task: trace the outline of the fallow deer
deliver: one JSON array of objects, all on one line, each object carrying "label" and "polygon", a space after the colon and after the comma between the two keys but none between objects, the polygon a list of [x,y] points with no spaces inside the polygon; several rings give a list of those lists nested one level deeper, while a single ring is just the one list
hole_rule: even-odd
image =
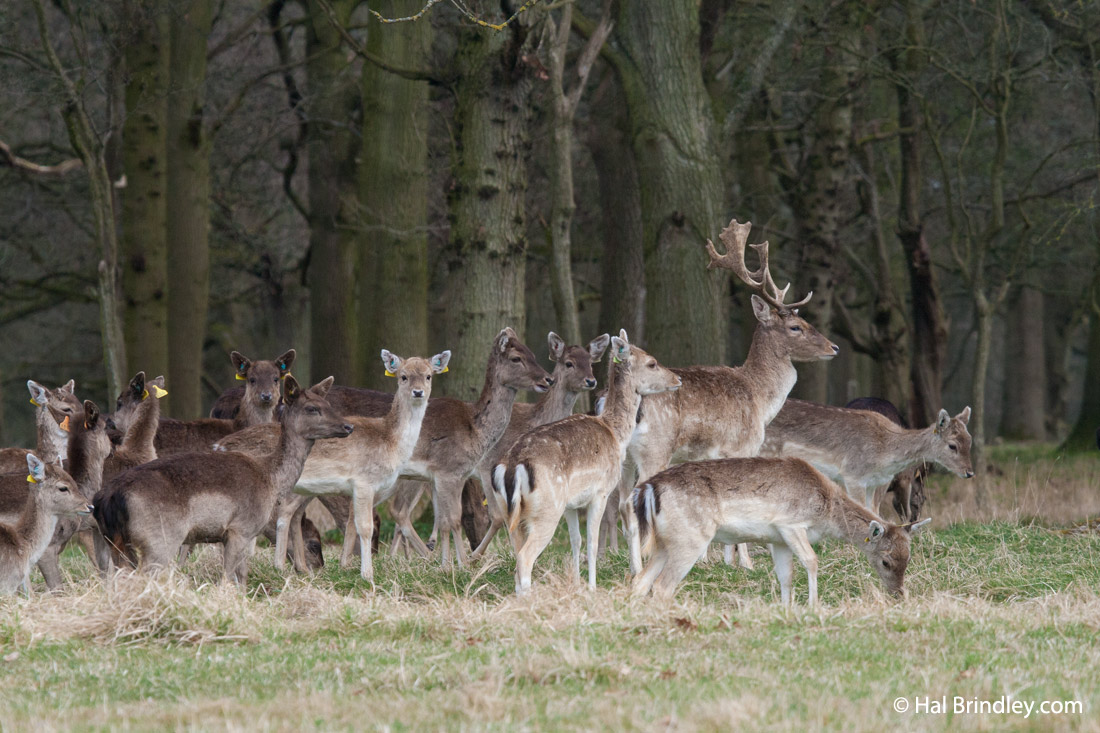
[{"label": "fallow deer", "polygon": [[53,463],[47,464],[33,454],[27,454],[25,464],[28,473],[6,474],[0,477],[0,496],[10,496],[22,492],[24,506],[14,519],[5,514],[6,521],[0,519],[0,594],[13,594],[21,585],[29,592],[29,569],[37,560],[52,538],[58,516],[91,512],[92,508],[77,489],[77,485],[65,471]]},{"label": "fallow deer", "polygon": [[[914,468],[904,470],[895,475],[886,490],[886,494],[891,496],[893,508],[902,521],[914,522],[918,520],[926,499],[924,481],[930,470],[929,464],[923,462]],[[874,411],[884,416],[902,428],[908,429],[911,427],[894,404],[885,399],[869,397],[852,399],[844,406],[847,408]]]},{"label": "fallow deer", "polygon": [[[27,386],[31,396],[30,403],[36,407],[36,455],[47,462],[61,465],[65,457],[68,435],[64,418],[74,419],[79,415],[80,403],[74,395],[74,381],[71,380],[57,389],[49,389],[33,380],[27,380]],[[2,448],[0,452],[0,473],[18,472],[24,470],[26,463],[26,457],[31,451],[21,448]]]},{"label": "fallow deer", "polygon": [[792,399],[787,402],[769,425],[761,455],[801,458],[844,487],[850,496],[875,512],[874,497],[877,488],[886,486],[897,473],[925,462],[936,462],[962,478],[972,478],[973,472],[970,457],[971,437],[966,427],[970,414],[969,406],[954,417],[941,409],[935,424],[925,429],[904,429],[879,413],[824,405]]},{"label": "fallow deer", "polygon": [[[373,568],[371,554],[374,506],[388,500],[400,471],[412,455],[418,440],[432,385],[432,375],[448,370],[450,351],[445,351],[428,359],[414,357],[404,359],[383,349],[381,355],[386,373],[397,378],[397,391],[386,416],[379,418],[350,416],[345,419],[355,428],[352,436],[338,440],[323,440],[316,443],[296,483],[294,492],[277,504],[275,515],[276,525],[275,565],[280,570],[284,569],[291,519],[304,511],[306,503],[316,495],[341,494],[352,496],[354,511],[348,521],[341,566],[348,564],[353,535],[358,535],[361,549],[361,576],[373,583]],[[263,430],[248,430],[229,436],[218,444],[218,449],[255,454],[268,440],[274,426],[264,426]]]},{"label": "fallow deer", "polygon": [[[799,309],[811,299],[812,293],[796,303],[784,303],[790,284],[779,290],[772,277],[768,264],[769,242],[752,244],[760,259],[758,270],[748,271],[745,261],[745,247],[752,224],[733,221],[719,235],[728,252],[719,257],[711,241],[707,241],[708,268],[727,268],[754,291],[751,301],[757,324],[747,358],[741,367],[701,366],[671,369],[684,383],[678,391],[646,397],[628,451],[640,483],[676,462],[756,456],[763,442],[766,427],[780,409],[798,378],[793,362],[832,359],[840,349],[797,314]],[[631,573],[640,571],[641,557],[630,499],[633,483],[620,484],[619,508],[628,539]],[[738,548],[744,565],[750,565],[746,548]]]},{"label": "fallow deer", "polygon": [[[236,369],[235,380],[246,382],[246,385],[230,388],[222,392],[215,402],[209,414],[210,418],[229,420],[235,420],[239,414],[248,384],[253,384],[248,373],[249,368],[242,369],[241,365],[245,363],[230,355]],[[290,369],[296,357],[295,349],[290,349],[271,363],[277,369],[280,380],[290,373]],[[257,374],[255,385],[262,388],[268,381],[266,374]],[[279,390],[276,384],[275,393],[271,395],[271,402],[273,408],[276,403]],[[253,363],[253,368],[268,363],[262,361]],[[257,420],[251,424],[263,424],[263,420]]]},{"label": "fallow deer", "polygon": [[491,490],[490,477],[493,468],[521,435],[536,427],[556,422],[571,415],[580,393],[593,390],[597,384],[592,365],[600,361],[610,342],[609,334],[604,334],[591,341],[586,347],[577,345],[566,346],[565,341],[553,331],[548,336],[550,360],[556,364],[551,375],[554,381],[553,386],[533,404],[519,403],[514,405],[507,429],[502,437],[481,462],[479,474],[490,515],[491,523],[481,542],[469,558],[471,562],[479,558],[502,527],[507,524],[507,507],[496,492]]},{"label": "fallow deer", "polygon": [[155,444],[158,457],[179,453],[212,450],[214,443],[232,433],[254,425],[273,423],[278,401],[280,382],[288,373],[296,355],[295,349],[291,349],[273,361],[262,360],[253,362],[235,350],[230,355],[236,379],[245,383],[243,389],[230,390],[241,395],[231,419],[206,418],[197,420],[184,421],[161,417],[156,435]]},{"label": "fallow deer", "polygon": [[[509,326],[498,333],[491,346],[482,392],[476,404],[439,396],[430,400],[424,418],[419,439],[412,456],[401,472],[401,476],[431,483],[436,532],[441,536],[441,559],[444,565],[450,564],[449,543],[452,534],[456,543],[455,552],[458,563],[465,563],[465,553],[460,536],[462,489],[467,478],[476,477],[479,464],[505,432],[518,389],[533,389],[537,392],[545,392],[553,385],[553,379],[538,363],[534,355]],[[337,386],[330,392],[329,401],[346,414],[368,417],[383,417],[390,409],[393,395],[373,390]],[[416,552],[426,556],[431,552],[410,525],[397,527]],[[259,425],[243,432],[261,434],[266,431]],[[292,545],[297,539],[297,531],[292,527]],[[268,431],[267,441],[273,440],[273,433]]]},{"label": "fallow deer", "polygon": [[754,458],[712,460],[678,465],[656,475],[637,487],[632,499],[642,541],[650,558],[646,569],[634,579],[633,596],[643,596],[652,589],[656,596],[668,598],[713,540],[725,543],[769,542],[784,606],[790,605],[794,556],[808,572],[809,606],[817,604],[817,558],[812,546],[827,536],[844,540],[862,550],[891,595],[905,595],[904,574],[910,559],[910,535],[932,520],[901,526],[890,524],[848,497],[841,488],[805,462],[795,458]]},{"label": "fallow deer", "polygon": [[289,493],[300,474],[315,440],[348,435],[353,429],[324,398],[333,381],[331,377],[305,391],[290,375],[284,379],[282,426],[275,451],[259,458],[236,452],[187,453],[170,456],[132,468],[115,477],[96,497],[95,517],[104,536],[116,545],[131,548],[140,558],[139,568],[143,570],[170,564],[184,543],[224,543],[223,563],[226,577],[243,586],[247,578],[247,560],[256,538],[268,523],[277,501]]},{"label": "fallow deer", "polygon": [[579,577],[580,541],[578,509],[587,508],[587,530],[588,586],[594,589],[600,520],[610,492],[618,482],[642,397],[678,389],[682,385],[679,377],[641,349],[630,344],[625,329],[611,339],[612,361],[605,409],[600,416],[578,414],[550,424],[539,426],[521,436],[493,469],[493,487],[509,511],[508,526],[516,556],[516,592],[521,595],[530,589],[532,565],[551,539],[564,513],[567,521],[573,556],[572,571]]}]

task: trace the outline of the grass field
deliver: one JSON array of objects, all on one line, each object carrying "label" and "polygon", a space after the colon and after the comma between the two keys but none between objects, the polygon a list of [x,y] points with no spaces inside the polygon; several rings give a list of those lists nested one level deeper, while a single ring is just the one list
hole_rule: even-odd
[{"label": "grass field", "polygon": [[[64,558],[73,582],[63,592],[0,600],[0,730],[96,729],[589,729],[599,727],[651,730],[804,729],[1100,729],[1100,529],[1094,520],[1100,512],[1100,458],[1006,449],[997,452],[989,500],[977,509],[965,483],[942,476],[932,482],[927,510],[935,529],[914,539],[906,602],[888,600],[859,550],[833,541],[820,546],[821,608],[782,611],[767,552],[755,554],[756,570],[747,572],[712,562],[693,569],[673,604],[628,599],[625,558],[611,555],[602,563],[596,592],[567,580],[565,529],[536,565],[534,593],[523,599],[513,597],[512,554],[500,543],[480,567],[444,572],[434,563],[382,557],[375,562],[378,590],[368,594],[355,573],[334,568],[337,548],[327,548],[328,567],[318,577],[285,579],[273,570],[270,548],[254,556],[247,593],[218,583],[218,554],[208,548],[170,578],[119,577],[106,584],[90,576],[87,559],[73,550]],[[1042,714],[953,713],[956,695],[964,701],[1078,701],[1082,711]],[[914,708],[947,697],[947,713]],[[806,579],[799,573],[795,592],[804,604]],[[910,709],[896,712],[899,697]]]}]

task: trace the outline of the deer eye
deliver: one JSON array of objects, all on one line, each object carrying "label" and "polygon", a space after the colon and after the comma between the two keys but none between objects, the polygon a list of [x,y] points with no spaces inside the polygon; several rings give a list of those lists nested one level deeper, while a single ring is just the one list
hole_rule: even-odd
[{"label": "deer eye", "polygon": [[568,362],[567,360],[566,365],[566,367],[570,369],[574,368],[574,363],[572,362]]},{"label": "deer eye", "polygon": [[255,384],[256,383],[256,379],[254,377],[249,379],[249,383],[251,384]]},{"label": "deer eye", "polygon": [[883,567],[886,569],[891,569],[892,567],[891,563],[888,560],[884,559],[881,562]]},{"label": "deer eye", "polygon": [[65,485],[61,485],[60,487],[59,485],[59,490],[63,492],[69,492],[69,488]]},{"label": "deer eye", "polygon": [[512,357],[511,361],[514,363],[519,363],[523,360],[520,357],[516,356]]},{"label": "deer eye", "polygon": [[792,326],[790,326],[790,331],[794,333],[800,333],[802,330],[800,326],[796,325]]},{"label": "deer eye", "polygon": [[402,375],[401,377],[401,381],[403,382],[407,382],[408,380],[407,375]]},{"label": "deer eye", "polygon": [[316,415],[320,413],[320,409],[314,406],[311,406],[306,409],[306,413]]},{"label": "deer eye", "polygon": [[958,452],[958,447],[956,444],[952,443],[948,445],[949,449],[953,452]]},{"label": "deer eye", "polygon": [[431,381],[431,376],[430,374],[426,376],[426,380],[429,381]]},{"label": "deer eye", "polygon": [[657,365],[655,361],[652,361],[647,364],[648,368],[652,369],[656,369]]}]

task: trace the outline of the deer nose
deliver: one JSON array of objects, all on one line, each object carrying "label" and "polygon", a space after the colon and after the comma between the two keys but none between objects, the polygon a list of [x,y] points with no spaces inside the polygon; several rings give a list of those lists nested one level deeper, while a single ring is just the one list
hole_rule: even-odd
[{"label": "deer nose", "polygon": [[353,426],[349,424],[345,423],[343,426],[343,431],[344,429],[345,434],[350,435],[353,431]]},{"label": "deer nose", "polygon": [[105,421],[105,425],[107,429],[112,430],[117,430],[117,426],[113,418],[109,417]]},{"label": "deer nose", "polygon": [[975,475],[973,471],[968,470],[967,472],[966,470],[964,477],[968,479],[972,478]]},{"label": "deer nose", "polygon": [[839,353],[839,346],[835,344],[832,344],[832,348],[834,355]]},{"label": "deer nose", "polygon": [[593,389],[596,385],[597,382],[595,378],[586,378],[584,384],[587,389]]},{"label": "deer nose", "polygon": [[549,377],[546,377],[544,381],[545,381],[548,387],[553,385],[555,383],[555,379],[552,377],[547,376]]},{"label": "deer nose", "polygon": [[261,401],[268,404],[272,399],[272,393],[268,392],[264,392],[260,394]]},{"label": "deer nose", "polygon": [[412,396],[416,398],[422,398],[424,395],[424,391],[421,389],[416,389],[412,390]]}]

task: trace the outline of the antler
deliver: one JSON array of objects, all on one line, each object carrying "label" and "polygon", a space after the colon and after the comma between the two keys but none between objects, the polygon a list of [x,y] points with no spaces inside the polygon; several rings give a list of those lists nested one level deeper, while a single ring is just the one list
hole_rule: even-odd
[{"label": "antler", "polygon": [[752,222],[740,223],[734,218],[720,234],[720,239],[728,251],[723,255],[718,254],[711,240],[707,241],[706,249],[709,257],[708,270],[717,267],[730,270],[769,304],[781,311],[791,311],[806,305],[812,296],[812,291],[803,299],[795,303],[787,304],[783,302],[790,287],[790,283],[780,291],[771,276],[768,260],[768,249],[769,245],[767,241],[749,245],[757,251],[760,263],[758,269],[749,272],[745,263],[744,250]]}]

